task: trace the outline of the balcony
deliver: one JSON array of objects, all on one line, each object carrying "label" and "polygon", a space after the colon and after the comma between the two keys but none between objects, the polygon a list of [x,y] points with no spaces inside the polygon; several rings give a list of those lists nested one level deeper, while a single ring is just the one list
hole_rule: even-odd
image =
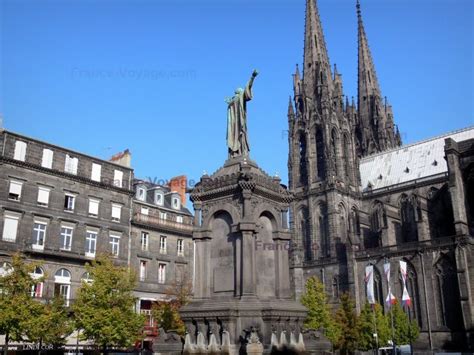
[{"label": "balcony", "polygon": [[191,234],[193,230],[193,225],[189,223],[182,223],[152,216],[147,215],[139,213],[135,213],[133,218],[133,222],[140,224],[144,224],[148,226],[165,229],[168,230],[177,231],[187,235]]}]

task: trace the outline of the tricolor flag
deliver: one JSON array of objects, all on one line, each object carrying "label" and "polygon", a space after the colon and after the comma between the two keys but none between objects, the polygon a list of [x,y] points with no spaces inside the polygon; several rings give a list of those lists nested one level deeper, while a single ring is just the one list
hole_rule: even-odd
[{"label": "tricolor flag", "polygon": [[400,270],[402,277],[403,285],[402,304],[403,306],[407,306],[410,307],[411,305],[411,300],[406,286],[407,272],[407,263],[404,261],[400,260]]},{"label": "tricolor flag", "polygon": [[373,265],[367,265],[365,271],[365,279],[367,290],[367,299],[369,304],[374,304],[376,303],[375,299],[374,290],[374,277],[373,273],[374,269],[373,270]]},{"label": "tricolor flag", "polygon": [[388,262],[384,264],[384,272],[387,280],[388,288],[388,294],[386,300],[386,304],[390,307],[396,303],[396,299],[394,295],[393,295],[391,291],[390,278],[390,263]]}]

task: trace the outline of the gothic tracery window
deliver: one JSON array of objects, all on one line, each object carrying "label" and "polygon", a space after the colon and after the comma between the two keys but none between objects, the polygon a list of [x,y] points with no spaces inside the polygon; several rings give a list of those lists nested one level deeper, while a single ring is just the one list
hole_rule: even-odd
[{"label": "gothic tracery window", "polygon": [[334,166],[334,171],[336,176],[340,175],[339,174],[338,167],[338,151],[337,146],[338,140],[337,133],[335,129],[333,129],[331,133],[331,147],[332,159]]},{"label": "gothic tracery window", "polygon": [[300,167],[299,171],[300,175],[300,182],[303,186],[307,185],[308,180],[307,163],[307,150],[306,137],[303,131],[300,133],[299,142],[299,163]]},{"label": "gothic tracery window", "polygon": [[417,197],[413,194],[410,198],[403,194],[400,200],[400,214],[402,226],[402,231],[403,241],[405,242],[418,241],[418,234],[417,221],[419,220],[420,214],[419,206]]},{"label": "gothic tracery window", "polygon": [[318,178],[322,180],[325,179],[326,175],[326,161],[324,147],[325,147],[324,142],[323,132],[321,127],[319,125],[316,129],[316,144],[317,166],[317,172]]}]

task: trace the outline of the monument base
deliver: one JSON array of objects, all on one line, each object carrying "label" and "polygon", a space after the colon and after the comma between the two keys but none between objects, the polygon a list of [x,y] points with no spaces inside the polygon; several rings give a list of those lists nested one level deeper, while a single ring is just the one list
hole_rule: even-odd
[{"label": "monument base", "polygon": [[294,349],[298,353],[303,353],[305,349],[301,329],[307,311],[303,306],[292,300],[268,300],[264,301],[253,298],[232,301],[200,300],[195,300],[179,312],[189,332],[186,338],[185,348],[190,350],[202,351],[213,345],[213,350],[220,349],[220,353],[237,354],[257,354],[260,348],[262,353],[270,353],[273,348],[285,347]]}]

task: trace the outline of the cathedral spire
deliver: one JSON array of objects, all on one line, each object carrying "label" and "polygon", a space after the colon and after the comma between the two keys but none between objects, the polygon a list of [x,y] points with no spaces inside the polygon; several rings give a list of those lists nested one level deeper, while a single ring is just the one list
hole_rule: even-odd
[{"label": "cathedral spire", "polygon": [[318,9],[316,4],[316,0],[307,0],[306,3],[305,40],[304,47],[304,61],[303,76],[307,95],[313,95],[318,87],[326,86],[329,91],[332,86],[332,78],[328,55],[322,27]]},{"label": "cathedral spire", "polygon": [[360,144],[362,156],[385,150],[399,145],[395,137],[392,109],[387,110],[386,105],[382,96],[366,34],[362,18],[360,0],[356,3],[358,22],[358,111],[360,123],[361,140]]}]

